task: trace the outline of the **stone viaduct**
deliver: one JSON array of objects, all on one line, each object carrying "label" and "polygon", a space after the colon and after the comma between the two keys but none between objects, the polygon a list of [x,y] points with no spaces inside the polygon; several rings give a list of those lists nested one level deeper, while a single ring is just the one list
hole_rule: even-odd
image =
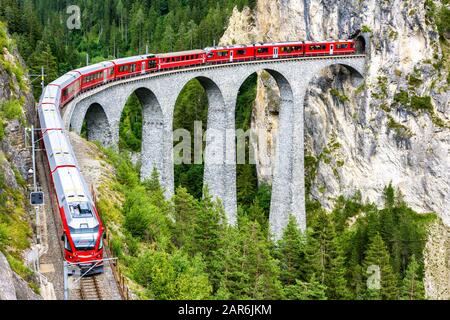
[{"label": "stone viaduct", "polygon": [[[275,78],[280,90],[281,97],[275,166],[273,176],[270,222],[270,228],[274,238],[280,238],[291,213],[296,218],[301,230],[306,228],[304,176],[304,102],[309,83],[322,69],[334,65],[341,65],[349,69],[354,75],[355,82],[362,81],[365,68],[365,55],[353,55],[349,56],[317,57],[307,57],[277,60],[267,60],[203,66],[187,69],[174,70],[144,75],[110,83],[79,95],[61,111],[66,127],[80,134],[84,119],[86,119],[89,140],[97,140],[104,144],[117,146],[119,139],[119,125],[122,111],[130,95],[135,91],[143,107],[142,178],[148,177],[155,166],[159,172],[161,183],[169,197],[174,191],[173,138],[172,128],[175,103],[183,87],[192,79],[197,78],[205,89],[209,102],[205,155],[204,184],[208,186],[209,192],[222,200],[229,223],[236,223],[237,202],[236,197],[236,174],[235,107],[240,87],[251,74],[261,70],[266,70]],[[215,132],[214,136],[207,136],[211,129]]]}]

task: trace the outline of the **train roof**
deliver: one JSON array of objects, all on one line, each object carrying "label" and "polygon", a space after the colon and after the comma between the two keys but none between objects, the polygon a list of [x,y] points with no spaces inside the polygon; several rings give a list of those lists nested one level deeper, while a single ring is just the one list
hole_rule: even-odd
[{"label": "train roof", "polygon": [[63,88],[70,84],[74,81],[79,77],[79,74],[74,72],[69,72],[52,82],[52,84],[60,86],[60,88]]},{"label": "train roof", "polygon": [[75,70],[73,71],[78,72],[82,75],[88,74],[99,70],[107,68],[114,67],[114,64],[110,61],[106,61],[104,62],[103,62],[87,66]]},{"label": "train roof", "polygon": [[77,164],[73,151],[69,142],[68,138],[63,130],[52,130],[46,132],[43,138],[47,153],[50,169],[52,172],[59,167],[66,166],[77,166]]},{"label": "train roof", "polygon": [[308,44],[321,43],[338,42],[350,42],[354,41],[351,39],[347,40],[337,39],[339,40],[334,40],[318,41],[306,41],[303,43]]},{"label": "train roof", "polygon": [[204,50],[196,49],[198,50],[192,50],[176,52],[169,53],[165,53],[157,54],[156,56],[160,58],[174,57],[179,56],[191,55],[196,54],[203,54],[204,52]]},{"label": "train roof", "polygon": [[40,103],[48,103],[52,104],[59,105],[60,92],[60,88],[56,85],[52,85],[52,82],[50,85],[46,86],[42,94],[40,99]]},{"label": "train roof", "polygon": [[[135,56],[131,57],[121,58],[113,60],[112,61],[113,63],[118,64],[123,64],[135,62],[148,59],[147,58],[147,56],[146,56],[138,55],[140,56]],[[151,56],[150,54],[149,56]]]},{"label": "train roof", "polygon": [[56,105],[52,104],[42,104],[38,110],[41,129],[44,131],[48,129],[63,129],[63,123],[60,114]]},{"label": "train roof", "polygon": [[206,51],[217,50],[234,49],[239,48],[245,48],[252,47],[255,45],[253,44],[248,45],[244,44],[240,44],[236,45],[222,46],[206,47],[204,50]]},{"label": "train roof", "polygon": [[90,198],[86,193],[85,185],[82,179],[81,174],[78,168],[74,167],[64,167],[57,170],[53,173],[53,179],[55,183],[55,187],[57,190],[59,201],[61,203],[82,202],[90,200]]}]

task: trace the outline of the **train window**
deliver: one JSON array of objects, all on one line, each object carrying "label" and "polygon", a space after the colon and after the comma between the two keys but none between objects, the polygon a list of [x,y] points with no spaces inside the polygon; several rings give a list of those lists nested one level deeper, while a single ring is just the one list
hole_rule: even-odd
[{"label": "train window", "polygon": [[337,44],[336,47],[336,49],[347,49],[348,48],[348,44]]},{"label": "train window", "polygon": [[208,57],[207,55],[208,58],[213,58],[214,54],[212,52],[208,53]]},{"label": "train window", "polygon": [[300,46],[296,46],[295,49],[297,51],[301,51],[302,49],[302,47]]},{"label": "train window", "polygon": [[115,74],[114,73],[114,68],[110,68],[109,73],[111,75]]},{"label": "train window", "polygon": [[256,51],[259,53],[268,53],[269,49],[267,48],[260,48]]},{"label": "train window", "polygon": [[237,50],[237,55],[245,55],[246,54],[246,50]]},{"label": "train window", "polygon": [[71,246],[69,242],[66,234],[64,234],[64,248],[68,251],[72,252]]},{"label": "train window", "polygon": [[220,57],[224,57],[228,55],[228,51],[219,51],[218,53],[217,51],[217,56]]},{"label": "train window", "polygon": [[131,66],[131,72],[134,72],[136,70],[136,66],[137,65],[133,64]]},{"label": "train window", "polygon": [[64,90],[63,91],[63,95],[65,98],[68,94],[68,90],[66,89]]},{"label": "train window", "polygon": [[322,45],[321,48],[322,49],[326,49],[326,45]]},{"label": "train window", "polygon": [[156,61],[155,60],[151,60],[150,62],[149,60],[148,66],[150,69],[153,68],[157,67],[156,66]]},{"label": "train window", "polygon": [[311,45],[310,48],[310,50],[321,50],[326,48],[326,46],[324,45]]}]

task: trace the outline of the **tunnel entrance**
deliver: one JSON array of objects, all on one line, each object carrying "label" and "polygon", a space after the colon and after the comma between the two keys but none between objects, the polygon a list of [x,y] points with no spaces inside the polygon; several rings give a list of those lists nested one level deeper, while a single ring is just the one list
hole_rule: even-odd
[{"label": "tunnel entrance", "polygon": [[356,47],[356,52],[359,54],[365,54],[366,50],[366,42],[364,37],[363,36],[359,36],[355,39]]}]

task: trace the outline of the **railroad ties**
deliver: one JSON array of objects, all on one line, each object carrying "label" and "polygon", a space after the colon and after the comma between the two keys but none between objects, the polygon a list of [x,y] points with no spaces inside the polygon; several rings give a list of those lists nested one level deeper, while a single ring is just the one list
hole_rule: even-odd
[{"label": "railroad ties", "polygon": [[103,295],[101,290],[100,281],[102,281],[98,278],[102,275],[95,275],[93,276],[86,276],[81,278],[80,281],[80,288],[78,289],[79,297],[80,300],[103,300]]}]

